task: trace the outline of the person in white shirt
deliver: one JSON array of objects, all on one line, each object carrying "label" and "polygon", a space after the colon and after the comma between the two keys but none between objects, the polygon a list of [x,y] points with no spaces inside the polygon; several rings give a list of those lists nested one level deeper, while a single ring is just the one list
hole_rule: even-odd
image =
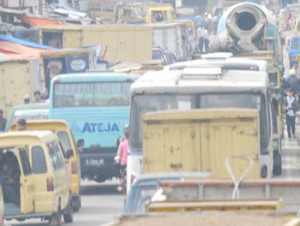
[{"label": "person in white shirt", "polygon": [[197,31],[198,37],[198,41],[199,49],[200,53],[202,53],[205,51],[203,50],[204,44],[204,40],[205,32],[204,25],[202,24],[198,27]]},{"label": "person in white shirt", "polygon": [[293,138],[296,138],[295,133],[295,127],[296,109],[296,100],[294,96],[293,95],[293,91],[290,89],[289,89],[287,94],[285,106],[286,112],[286,119],[287,129],[289,140],[291,140],[293,135]]}]

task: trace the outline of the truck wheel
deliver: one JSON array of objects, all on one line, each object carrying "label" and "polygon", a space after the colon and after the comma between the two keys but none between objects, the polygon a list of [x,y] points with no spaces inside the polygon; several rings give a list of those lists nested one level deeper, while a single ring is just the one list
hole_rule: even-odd
[{"label": "truck wheel", "polygon": [[81,197],[79,194],[78,197],[76,197],[75,201],[74,199],[72,203],[73,205],[72,204],[73,210],[74,212],[78,212],[80,210],[81,206]]},{"label": "truck wheel", "polygon": [[62,224],[62,218],[61,209],[59,208],[57,212],[53,213],[49,221],[49,226],[61,226]]},{"label": "truck wheel", "polygon": [[268,170],[266,165],[263,165],[261,169],[261,178],[267,178],[268,174]]},{"label": "truck wheel", "polygon": [[73,213],[72,202],[72,198],[70,198],[66,209],[64,210],[63,215],[64,221],[65,223],[69,223],[73,222]]},{"label": "truck wheel", "polygon": [[281,156],[278,152],[274,152],[276,153],[273,153],[273,175],[276,176],[280,176],[282,173],[282,160]]}]

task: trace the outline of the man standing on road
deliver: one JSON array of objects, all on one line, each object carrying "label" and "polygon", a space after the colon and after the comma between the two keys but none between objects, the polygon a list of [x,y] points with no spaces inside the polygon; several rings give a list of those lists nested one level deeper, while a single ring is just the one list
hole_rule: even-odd
[{"label": "man standing on road", "polygon": [[129,139],[128,141],[129,135],[129,129],[128,125],[125,125],[123,130],[124,132],[124,136],[122,140],[119,145],[119,147],[117,153],[117,158],[119,162],[120,168],[121,177],[119,186],[118,187],[118,191],[124,191],[126,188],[126,173],[128,149],[128,145]]},{"label": "man standing on road", "polygon": [[0,133],[5,131],[5,129],[7,121],[3,116],[3,111],[4,110],[0,109]]},{"label": "man standing on road", "polygon": [[198,28],[197,30],[198,38],[199,52],[201,53],[205,52],[203,51],[204,45],[205,29],[203,24],[201,24]]},{"label": "man standing on road", "polygon": [[294,96],[293,95],[293,90],[291,89],[289,89],[287,94],[285,106],[286,112],[286,119],[287,129],[289,140],[291,140],[293,135],[293,138],[296,138],[295,133],[295,127],[296,109],[296,100]]}]

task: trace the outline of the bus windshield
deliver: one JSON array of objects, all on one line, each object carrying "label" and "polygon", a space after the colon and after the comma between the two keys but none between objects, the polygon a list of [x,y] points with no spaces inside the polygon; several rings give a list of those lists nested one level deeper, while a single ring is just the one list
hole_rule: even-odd
[{"label": "bus windshield", "polygon": [[54,108],[73,107],[80,107],[103,106],[125,106],[129,105],[129,91],[131,83],[127,82],[116,82],[106,83],[100,82],[98,83],[66,83],[56,84],[54,90],[54,102],[53,104]]},{"label": "bus windshield", "polygon": [[213,108],[250,108],[259,110],[260,118],[261,124],[260,122],[261,144],[261,150],[267,149],[268,141],[267,121],[266,118],[267,112],[264,98],[261,94],[247,93],[220,93],[214,94],[186,94],[188,95],[180,94],[158,94],[138,95],[134,96],[132,102],[130,139],[131,145],[131,151],[142,151],[142,117],[143,113],[176,109],[181,110]]},{"label": "bus windshield", "polygon": [[86,80],[83,77],[82,81],[61,81],[58,83],[53,83],[51,88],[52,94],[50,98],[50,119],[61,119],[66,120],[74,135],[76,142],[80,139],[84,141],[83,151],[93,150],[101,148],[102,151],[110,149],[116,149],[116,141],[123,133],[123,127],[129,122],[129,110],[130,88],[132,81],[120,77],[118,81],[112,80],[101,80],[98,78]]}]

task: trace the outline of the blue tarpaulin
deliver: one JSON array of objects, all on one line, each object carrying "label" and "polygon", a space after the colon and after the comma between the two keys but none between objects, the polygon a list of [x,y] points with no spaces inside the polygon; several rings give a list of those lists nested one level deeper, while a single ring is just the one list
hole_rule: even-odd
[{"label": "blue tarpaulin", "polygon": [[41,44],[27,41],[20,39],[19,39],[5,35],[1,35],[0,33],[0,41],[4,41],[11,42],[23,45],[34,48],[47,49],[54,49],[52,50],[58,49],[54,47]]}]

